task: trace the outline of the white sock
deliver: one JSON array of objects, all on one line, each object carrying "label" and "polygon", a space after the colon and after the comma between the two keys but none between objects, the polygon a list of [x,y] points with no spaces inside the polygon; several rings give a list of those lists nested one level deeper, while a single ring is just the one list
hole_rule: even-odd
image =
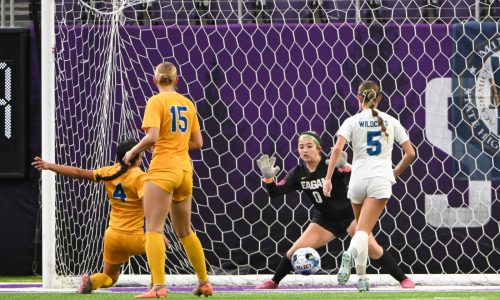
[{"label": "white sock", "polygon": [[368,234],[363,231],[357,231],[353,237],[350,244],[348,251],[352,252],[355,263],[356,268],[356,272],[358,275],[362,275],[366,274],[366,270],[368,255]]}]

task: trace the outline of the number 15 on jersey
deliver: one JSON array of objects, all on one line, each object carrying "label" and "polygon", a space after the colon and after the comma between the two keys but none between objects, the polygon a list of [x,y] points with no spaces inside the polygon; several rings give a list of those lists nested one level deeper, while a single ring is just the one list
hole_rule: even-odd
[{"label": "number 15 on jersey", "polygon": [[185,114],[187,111],[187,107],[185,106],[170,106],[170,111],[172,115],[172,119],[171,130],[173,132],[177,132],[178,129],[181,133],[185,133],[188,127],[188,120]]}]

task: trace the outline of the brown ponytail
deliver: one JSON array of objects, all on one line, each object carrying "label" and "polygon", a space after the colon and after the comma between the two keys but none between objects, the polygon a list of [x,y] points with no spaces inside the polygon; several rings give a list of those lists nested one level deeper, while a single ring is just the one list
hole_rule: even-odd
[{"label": "brown ponytail", "polygon": [[115,174],[108,176],[104,176],[96,175],[96,180],[97,182],[102,181],[110,181],[117,178],[128,171],[128,166],[121,164],[121,168]]},{"label": "brown ponytail", "polygon": [[377,118],[378,123],[381,128],[381,130],[387,138],[389,135],[383,119],[379,115],[378,111],[375,108],[377,104],[377,99],[380,95],[380,88],[376,82],[372,81],[364,81],[359,87],[358,92],[359,90],[359,95],[366,106],[371,109],[373,117]]}]

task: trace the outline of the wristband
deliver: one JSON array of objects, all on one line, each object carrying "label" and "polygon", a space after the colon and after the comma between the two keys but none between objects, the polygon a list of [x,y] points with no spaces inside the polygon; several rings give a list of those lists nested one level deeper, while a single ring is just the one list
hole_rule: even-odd
[{"label": "wristband", "polygon": [[273,182],[274,182],[274,178],[263,178],[263,182],[269,184]]}]

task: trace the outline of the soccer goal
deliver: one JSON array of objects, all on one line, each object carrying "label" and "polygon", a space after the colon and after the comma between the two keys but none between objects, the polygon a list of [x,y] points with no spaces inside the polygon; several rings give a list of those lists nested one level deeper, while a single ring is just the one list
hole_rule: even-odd
[{"label": "soccer goal", "polygon": [[[195,175],[193,226],[204,247],[210,276],[215,284],[253,284],[270,277],[281,256],[295,241],[310,219],[310,201],[300,194],[269,200],[254,161],[263,153],[275,156],[282,170],[291,170],[298,162],[296,147],[299,131],[314,130],[320,133],[327,154],[341,122],[358,111],[356,88],[361,81],[369,79],[380,83],[383,95],[380,109],[399,119],[408,132],[417,150],[416,160],[395,186],[385,213],[374,231],[376,238],[399,260],[404,273],[418,275],[417,284],[500,284],[500,229],[499,176],[500,30],[491,7],[484,7],[474,0],[444,1],[442,6],[427,6],[428,1],[364,1],[238,0],[216,1],[146,0],[46,0],[42,2],[43,132],[43,157],[50,161],[92,169],[113,163],[116,144],[124,138],[142,138],[141,121],[147,99],[156,92],[152,80],[154,67],[165,59],[177,65],[181,77],[178,90],[195,101],[203,130],[204,148],[192,153]],[[102,265],[102,239],[107,223],[109,208],[103,188],[97,184],[60,177],[43,172],[43,278],[45,287],[71,286],[78,275],[99,271]],[[194,273],[171,227],[167,224],[165,232],[173,244],[166,257],[167,284],[194,283]],[[319,250],[323,268],[318,276],[305,277],[291,276],[289,281],[333,284],[342,251],[350,240],[336,240]],[[132,258],[124,268],[119,284],[149,284],[146,256]],[[394,160],[401,158],[401,151],[395,148]],[[369,266],[369,274],[378,274],[378,269]],[[147,170],[150,153],[142,166]]]}]

